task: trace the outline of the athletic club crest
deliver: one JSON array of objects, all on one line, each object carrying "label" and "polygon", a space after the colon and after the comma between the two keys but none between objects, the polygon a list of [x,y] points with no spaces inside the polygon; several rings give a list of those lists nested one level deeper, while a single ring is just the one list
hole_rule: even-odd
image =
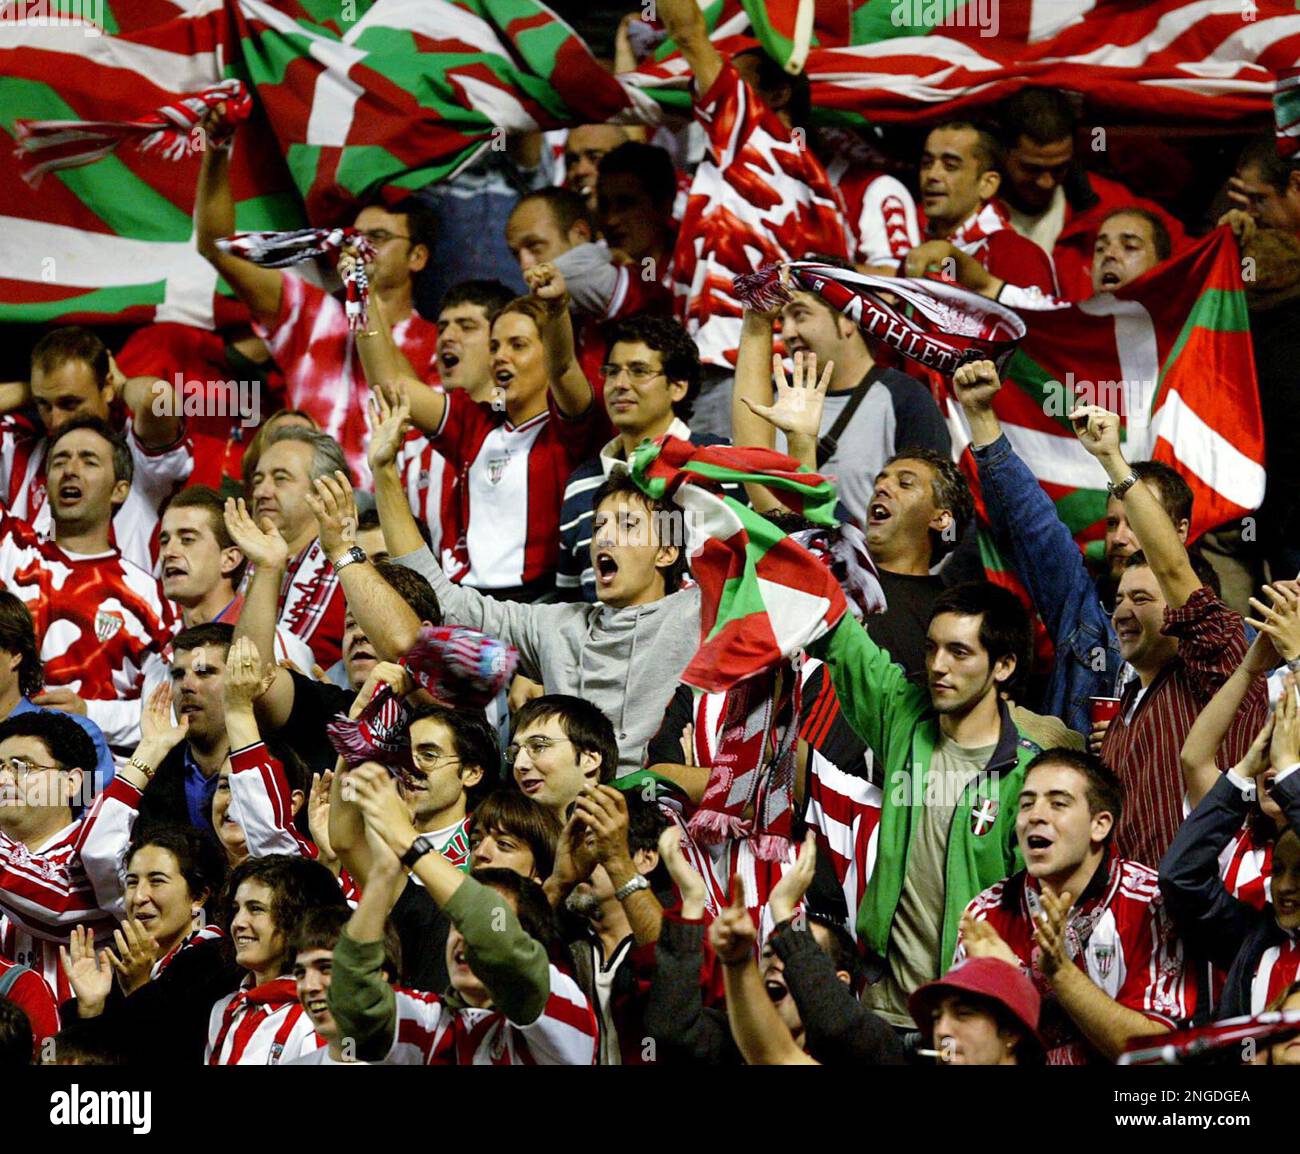
[{"label": "athletic club crest", "polygon": [[983,836],[995,825],[1001,804],[996,799],[986,798],[971,812],[971,828],[974,836]]},{"label": "athletic club crest", "polygon": [[117,612],[99,610],[96,615],[94,622],[95,633],[100,643],[105,643],[118,633],[125,623],[122,615]]},{"label": "athletic club crest", "polygon": [[489,458],[487,462],[488,476],[489,480],[493,485],[497,485],[501,480],[505,469],[512,456],[508,453],[501,457]]},{"label": "athletic club crest", "polygon": [[1116,954],[1116,946],[1112,944],[1098,944],[1093,947],[1092,953],[1098,974],[1102,979],[1106,979],[1112,970]]}]

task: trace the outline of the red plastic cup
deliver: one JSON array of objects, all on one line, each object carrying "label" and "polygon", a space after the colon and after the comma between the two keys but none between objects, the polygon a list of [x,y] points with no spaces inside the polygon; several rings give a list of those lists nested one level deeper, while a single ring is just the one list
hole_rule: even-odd
[{"label": "red plastic cup", "polygon": [[1104,723],[1108,723],[1116,717],[1120,710],[1121,699],[1116,697],[1090,697],[1090,720],[1093,726]]}]

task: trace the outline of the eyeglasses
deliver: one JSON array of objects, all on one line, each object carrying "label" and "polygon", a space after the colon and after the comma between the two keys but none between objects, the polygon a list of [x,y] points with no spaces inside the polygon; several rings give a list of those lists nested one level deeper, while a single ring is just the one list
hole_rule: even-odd
[{"label": "eyeglasses", "polygon": [[416,765],[427,770],[431,770],[443,762],[455,763],[461,760],[457,757],[446,753],[435,747],[417,747],[412,749],[412,757]]},{"label": "eyeglasses", "polygon": [[368,230],[360,230],[360,234],[376,246],[381,246],[392,239],[412,239],[409,235],[399,234],[394,234],[384,229],[370,229]]},{"label": "eyeglasses", "polygon": [[526,750],[531,760],[535,760],[557,744],[571,743],[569,739],[557,739],[541,736],[533,736],[520,743],[513,743],[508,746],[506,752],[507,765],[513,765],[516,761],[521,750]]},{"label": "eyeglasses", "polygon": [[22,758],[0,758],[0,772],[7,770],[12,772],[16,780],[22,780],[35,770],[47,771],[61,771],[63,767],[56,765],[45,765]]},{"label": "eyeglasses", "polygon": [[634,384],[645,384],[656,377],[664,375],[662,370],[656,370],[649,366],[643,365],[627,365],[605,364],[600,367],[600,375],[607,384],[617,381],[625,371],[629,380]]}]

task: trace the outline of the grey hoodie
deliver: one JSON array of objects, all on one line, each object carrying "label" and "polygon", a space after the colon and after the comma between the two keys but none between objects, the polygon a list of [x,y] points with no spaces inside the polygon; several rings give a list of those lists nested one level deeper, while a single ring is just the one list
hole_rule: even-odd
[{"label": "grey hoodie", "polygon": [[699,648],[699,589],[682,590],[648,605],[618,609],[600,604],[576,603],[528,604],[495,600],[470,588],[450,582],[427,547],[393,560],[423,575],[435,590],[445,621],[484,631],[518,648],[522,673],[542,683],[548,693],[574,694],[596,705],[613,723],[620,753],[618,776],[640,769],[647,743],[657,730],[685,667]]}]

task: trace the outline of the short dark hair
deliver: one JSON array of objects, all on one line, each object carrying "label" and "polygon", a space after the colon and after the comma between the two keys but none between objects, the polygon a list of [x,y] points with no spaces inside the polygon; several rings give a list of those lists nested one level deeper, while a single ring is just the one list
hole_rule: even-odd
[{"label": "short dark hair", "polygon": [[639,850],[651,851],[657,850],[660,836],[670,823],[656,802],[647,800],[636,789],[623,792],[628,811],[628,825],[627,840],[629,852],[634,854]]},{"label": "short dark hair", "polygon": [[[1204,586],[1208,586],[1217,598],[1221,598],[1222,594],[1221,580],[1217,571],[1198,549],[1194,547],[1188,550],[1188,560],[1195,574]],[[1150,567],[1150,563],[1143,550],[1137,550],[1125,559],[1123,570],[1142,567]]]},{"label": "short dark hair", "polygon": [[511,789],[496,789],[477,805],[470,816],[470,837],[473,844],[476,832],[513,835],[526,843],[533,855],[535,872],[542,877],[548,877],[553,869],[555,849],[562,829],[560,822],[553,812],[519,791]]},{"label": "short dark hair", "polygon": [[68,361],[80,361],[88,364],[95,378],[97,386],[102,389],[107,383],[109,374],[109,351],[103,341],[92,331],[80,326],[65,326],[49,332],[39,339],[31,351],[31,370],[33,374],[38,370],[47,374]]},{"label": "short dark hair", "polygon": [[[334,950],[352,915],[351,909],[345,904],[308,909],[304,914],[290,940],[288,956],[290,968],[294,966],[298,954],[314,950]],[[400,980],[402,959],[400,937],[392,920],[385,921],[383,941],[385,955],[383,969],[393,984]]]},{"label": "short dark hair", "polygon": [[601,177],[617,175],[631,175],[639,181],[654,204],[671,213],[677,195],[677,173],[671,157],[665,148],[636,141],[627,141],[610,150],[599,162],[597,189]]},{"label": "short dark hair", "polygon": [[1124,803],[1124,785],[1112,769],[1095,753],[1064,747],[1056,747],[1042,751],[1026,765],[1023,778],[1026,782],[1032,770],[1042,765],[1057,765],[1074,769],[1086,779],[1085,796],[1092,817],[1102,812],[1110,812],[1113,818],[1113,824],[1106,841],[1112,840],[1119,825]]},{"label": "short dark hair", "polygon": [[30,697],[40,692],[43,686],[43,666],[35,633],[34,623],[30,611],[22,600],[7,590],[0,590],[0,650],[21,655],[18,671],[19,690],[23,696]]},{"label": "short dark hair", "polygon": [[933,500],[937,509],[949,511],[953,517],[955,531],[949,541],[940,533],[932,533],[932,556],[937,560],[955,549],[975,515],[974,499],[969,484],[960,468],[949,456],[926,447],[909,447],[896,451],[885,463],[885,467],[900,460],[913,460],[920,461],[930,466],[934,474],[932,485]]},{"label": "short dark hair", "polygon": [[812,107],[810,83],[805,73],[790,74],[763,49],[755,47],[736,54],[755,57],[758,65],[757,83],[762,97],[786,87],[790,90],[786,109],[795,127],[805,125],[809,119]]},{"label": "short dark hair", "polygon": [[500,281],[492,279],[468,279],[456,283],[449,287],[442,298],[439,307],[439,313],[449,308],[466,304],[476,305],[482,309],[486,317],[490,319],[515,297],[515,293]]},{"label": "short dark hair", "polygon": [[94,774],[98,761],[93,741],[84,729],[66,714],[40,709],[10,716],[0,722],[0,742],[12,737],[31,737],[39,739],[45,746],[50,757],[63,769],[79,768],[88,776]]},{"label": "short dark hair", "polygon": [[979,642],[988,654],[990,667],[998,660],[1010,656],[1016,660],[1016,673],[1023,674],[1031,649],[1032,634],[1029,614],[1019,599],[1009,590],[988,581],[972,581],[950,586],[936,597],[930,613],[930,622],[943,613],[980,617]]},{"label": "short dark hair", "polygon": [[664,528],[681,528],[675,535],[680,540],[660,541],[659,544],[677,545],[678,553],[672,564],[662,569],[666,594],[678,591],[688,566],[683,510],[671,502],[651,497],[640,489],[625,470],[617,469],[611,472],[596,490],[592,499],[593,518],[603,501],[620,496],[638,499],[650,512],[652,523],[661,534]]},{"label": "short dark hair", "polygon": [[453,752],[463,766],[477,766],[482,772],[481,782],[466,792],[473,799],[495,784],[500,776],[502,757],[496,732],[489,723],[482,709],[449,705],[435,702],[418,707],[408,715],[408,730],[421,720],[441,721],[451,732],[455,748]]},{"label": "short dark hair", "polygon": [[[338,882],[326,867],[317,861],[294,854],[274,854],[262,857],[245,859],[231,871],[222,900],[224,927],[228,933],[234,914],[234,903],[239,886],[246,881],[258,881],[272,891],[271,914],[275,925],[290,941],[297,932],[300,923],[307,910],[316,907],[347,906]],[[281,974],[285,973],[292,964],[292,956],[287,953],[281,965]]]},{"label": "short dark hair", "polygon": [[595,226],[592,213],[585,198],[568,188],[560,186],[549,186],[527,193],[521,197],[515,207],[517,209],[525,204],[535,201],[542,201],[547,205],[555,222],[561,231],[566,233],[579,222],[584,222],[594,230]]},{"label": "short dark hair", "polygon": [[124,438],[103,419],[95,416],[80,416],[66,422],[50,437],[47,450],[47,462],[52,458],[56,445],[63,437],[78,430],[87,429],[100,436],[110,444],[114,481],[125,481],[129,484],[133,481],[134,463],[130,450]]},{"label": "short dark hair", "polygon": [[1156,489],[1162,506],[1176,525],[1181,520],[1191,520],[1194,500],[1193,492],[1188,483],[1176,469],[1164,462],[1147,460],[1135,462],[1131,467],[1134,474],[1142,481],[1151,483]]},{"label": "short dark hair", "polygon": [[1300,170],[1300,155],[1284,159],[1278,155],[1276,139],[1272,132],[1252,138],[1244,147],[1237,162],[1237,171],[1250,167],[1258,167],[1262,180],[1281,193],[1287,189],[1292,174]]},{"label": "short dark hair", "polygon": [[[207,512],[210,527],[219,549],[237,547],[227,528],[224,515],[225,499],[214,489],[205,485],[191,485],[178,491],[163,504],[159,519],[172,509],[191,508],[203,509]],[[234,587],[239,588],[247,568],[247,560],[242,560],[231,573],[229,579]]]},{"label": "short dark hair", "polygon": [[968,130],[976,134],[976,141],[973,153],[979,167],[980,174],[990,171],[1003,172],[1005,168],[1005,153],[995,125],[981,121],[955,119],[933,125],[929,131],[949,130],[953,131]]},{"label": "short dark hair", "polygon": [[855,993],[859,990],[865,975],[861,957],[851,936],[843,925],[827,915],[809,910],[807,914],[810,925],[819,925],[826,931],[828,939],[823,951],[829,958],[835,971],[844,971],[850,975],[850,987]]},{"label": "short dark hair", "polygon": [[178,868],[188,887],[192,897],[215,905],[221,896],[227,873],[227,862],[224,854],[212,839],[193,826],[174,823],[155,823],[135,832],[125,861],[128,868],[132,857],[143,848],[155,846],[169,852],[176,860]]},{"label": "short dark hair", "polygon": [[407,220],[407,230],[412,247],[418,244],[426,246],[431,261],[437,238],[437,213],[416,196],[408,196],[393,204],[389,204],[382,194],[375,194],[363,198],[357,208],[357,215],[366,208],[377,208],[388,214],[405,216]]},{"label": "short dark hair", "polygon": [[[233,641],[235,627],[231,623],[221,622],[208,622],[184,630],[173,639],[172,646],[174,652],[193,650],[202,647],[210,647],[221,650],[226,655]],[[273,655],[263,655],[263,661],[272,659]]]},{"label": "short dark hair", "polygon": [[1167,227],[1157,214],[1141,206],[1131,205],[1112,210],[1104,217],[1098,230],[1115,217],[1121,215],[1137,217],[1147,222],[1151,228],[1153,245],[1158,261],[1167,260],[1172,253],[1172,240]]},{"label": "short dark hair", "polygon": [[420,620],[434,626],[442,625],[443,619],[438,599],[428,579],[414,570],[385,559],[373,562],[375,570],[389,585],[395,589]]},{"label": "short dark hair", "polygon": [[24,1010],[8,997],[0,996],[0,1070],[32,1065],[34,1049],[34,1036],[30,1022]]},{"label": "short dark hair", "polygon": [[1060,89],[1028,87],[1013,94],[998,106],[996,113],[1004,144],[1008,149],[1015,146],[1021,136],[1027,137],[1035,144],[1046,145],[1068,138],[1073,139],[1078,120],[1070,101]]},{"label": "short dark hair", "polygon": [[641,343],[660,354],[664,374],[671,381],[685,381],[687,390],[682,399],[673,403],[673,413],[683,420],[689,420],[700,389],[701,368],[698,348],[695,341],[677,319],[651,314],[639,314],[617,322],[609,336],[606,347],[611,351],[616,343]]},{"label": "short dark hair", "polygon": [[565,734],[579,753],[588,752],[596,753],[600,759],[598,781],[607,784],[616,776],[619,758],[619,752],[613,725],[600,709],[587,700],[568,694],[546,694],[526,702],[513,717],[512,736],[531,725],[557,718]]},{"label": "short dark hair", "polygon": [[497,867],[475,869],[471,875],[474,880],[512,898],[517,918],[523,931],[542,945],[549,959],[566,965],[570,964],[570,957],[551,906],[540,884],[511,870]]}]

